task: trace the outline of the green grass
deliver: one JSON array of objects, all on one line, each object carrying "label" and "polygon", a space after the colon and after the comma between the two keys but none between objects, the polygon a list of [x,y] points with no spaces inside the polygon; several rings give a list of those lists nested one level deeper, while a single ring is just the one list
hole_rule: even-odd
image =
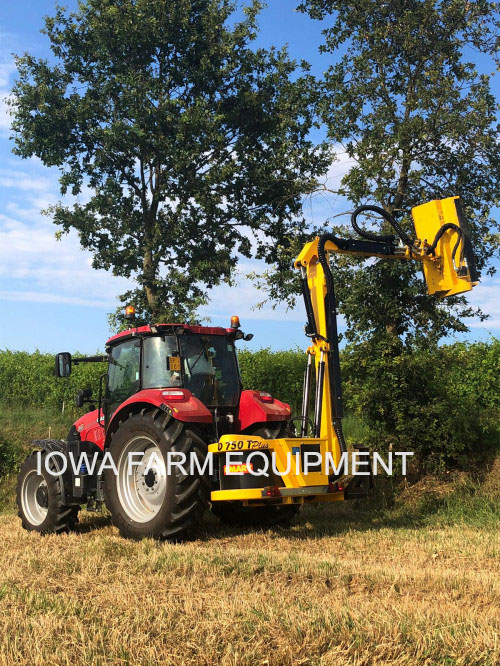
[{"label": "green grass", "polygon": [[[485,482],[488,470],[483,470],[483,480],[479,481],[467,474],[451,474],[445,479],[429,476],[410,486],[395,478],[377,478],[375,490],[369,499],[352,503],[346,502],[336,510],[335,531],[340,532],[348,530],[385,527],[401,528],[422,527],[435,525],[444,526],[461,524],[495,530],[500,524],[500,475],[497,464],[493,471],[489,482]],[[8,514],[15,512],[15,488],[17,471],[22,460],[29,451],[31,441],[38,438],[65,438],[72,423],[78,415],[74,410],[62,414],[51,409],[37,408],[4,408],[0,412],[0,513]],[[347,441],[351,443],[366,441],[368,434],[368,428],[356,417],[349,416],[344,419],[344,429]]]},{"label": "green grass", "polygon": [[7,407],[3,406],[0,410],[0,513],[11,512],[15,510],[15,484],[20,463],[30,450],[31,440],[45,438],[65,438],[71,425],[77,417],[73,410],[62,414],[51,408],[45,408],[37,407],[28,409],[17,407]]},{"label": "green grass", "polygon": [[[370,500],[304,507],[290,529],[246,530],[224,527],[208,512],[197,539],[181,544],[158,543],[148,539],[136,542],[120,538],[108,515],[96,516],[83,511],[74,533],[42,537],[22,530],[14,505],[15,471],[0,478],[0,662],[0,666],[42,666],[46,664],[135,665],[171,664],[239,666],[297,664],[308,666],[441,664],[491,666],[499,663],[500,543],[500,459],[478,476],[458,472],[443,478],[427,476],[407,485],[390,478],[380,479]],[[49,436],[64,437],[75,416],[43,410],[4,409],[0,416],[1,454],[13,456],[15,466],[25,454],[30,440]],[[355,419],[346,419],[346,432],[349,442],[360,441],[364,428]]]}]

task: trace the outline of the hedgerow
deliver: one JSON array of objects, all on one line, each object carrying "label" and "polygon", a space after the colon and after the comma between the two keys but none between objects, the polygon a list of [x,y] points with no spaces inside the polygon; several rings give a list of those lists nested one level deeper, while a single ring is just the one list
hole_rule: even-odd
[{"label": "hedgerow", "polygon": [[[456,465],[466,467],[480,455],[495,450],[499,440],[500,390],[500,341],[494,339],[488,342],[460,343],[440,347],[432,351],[391,354],[360,345],[342,350],[343,387],[346,412],[364,426],[358,430],[364,443],[377,450],[393,449],[413,451],[422,469],[434,471]],[[54,374],[54,356],[39,352],[0,351],[0,405],[8,407],[37,407],[77,417],[74,398],[78,389],[91,388],[97,400],[100,376],[106,371],[106,364],[84,364],[74,366],[72,375],[68,378],[56,378]],[[238,355],[244,388],[263,390],[290,404],[294,415],[299,415],[302,396],[303,376],[306,358],[302,350],[276,351],[264,349],[254,352],[242,350]],[[13,466],[15,457],[0,432],[0,466],[3,472]]]},{"label": "hedgerow", "polygon": [[451,466],[469,467],[493,453],[498,446],[500,429],[500,340],[493,340],[489,343],[455,344],[425,351],[391,353],[390,349],[375,350],[369,343],[350,348],[343,353],[344,389],[347,410],[359,416],[369,428],[370,443],[378,449],[386,450],[413,451],[422,470],[435,472]]}]

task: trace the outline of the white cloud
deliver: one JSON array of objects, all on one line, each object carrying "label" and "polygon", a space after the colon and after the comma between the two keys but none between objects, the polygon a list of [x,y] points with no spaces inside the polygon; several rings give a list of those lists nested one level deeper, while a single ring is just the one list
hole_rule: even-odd
[{"label": "white cloud", "polygon": [[[339,144],[333,146],[336,160],[331,163],[326,174],[321,178],[317,179],[319,184],[317,190],[304,198],[303,205],[304,216],[310,225],[315,226],[319,225],[335,216],[348,212],[351,206],[348,200],[344,197],[337,193],[342,179],[357,162],[347,154],[343,146]],[[344,218],[340,218],[335,222],[339,224],[345,222]]]},{"label": "white cloud", "polygon": [[475,329],[482,329],[486,331],[491,331],[495,329],[500,329],[500,278],[495,276],[491,278],[485,278],[467,295],[469,304],[474,307],[480,307],[482,311],[490,315],[490,318],[483,322],[478,319],[471,320],[471,322],[467,322],[468,326]]},{"label": "white cloud", "polygon": [[[16,69],[14,62],[10,59],[0,63],[0,137],[8,136],[13,118],[9,114],[10,108],[7,102],[11,97],[10,89],[12,76]],[[3,60],[6,56],[0,52],[0,56]]]},{"label": "white cloud", "polygon": [[[265,293],[256,289],[251,282],[243,276],[240,271],[237,284],[233,286],[223,284],[213,289],[210,293],[210,303],[200,310],[200,315],[211,317],[224,317],[228,318],[233,314],[238,314],[242,320],[260,320],[302,322],[306,319],[300,301],[297,307],[287,311],[285,304],[277,304],[276,308],[266,305],[259,309],[256,308],[257,304],[265,299]],[[264,262],[255,262],[252,266],[252,270],[256,270],[257,265],[266,268]]]},{"label": "white cloud", "polygon": [[[51,225],[33,225],[0,214],[0,286],[0,299],[12,301],[56,303],[113,309],[117,306],[116,297],[133,286],[132,281],[116,277],[106,271],[91,268],[92,257],[90,253],[80,249],[76,234],[71,234],[58,241],[54,238],[55,227]],[[264,297],[240,271],[238,283],[235,287],[224,284],[212,290],[210,303],[200,311],[200,315],[212,318],[229,316],[236,313],[244,320],[258,320],[304,322],[304,314],[301,306],[287,312],[285,306],[254,308]],[[263,262],[245,262],[240,269],[246,270],[265,270],[266,266]]]},{"label": "white cloud", "polygon": [[16,67],[13,61],[9,61],[11,62],[6,62],[0,63],[0,89],[4,89],[9,87],[12,74],[16,71]]},{"label": "white cloud", "polygon": [[[16,301],[73,304],[88,307],[106,308],[111,312],[117,305],[116,297],[131,287],[131,281],[113,276],[110,272],[92,269],[92,253],[81,249],[77,235],[74,231],[57,242],[55,235],[57,228],[49,219],[39,213],[58,200],[57,169],[47,169],[37,157],[21,161],[12,156],[2,161],[0,172],[0,200],[3,204],[0,210],[0,297],[5,300]],[[79,200],[90,198],[86,187]]]},{"label": "white cloud", "polygon": [[54,238],[55,226],[48,224],[37,224],[33,225],[0,215],[0,280],[3,287],[2,297],[7,299],[7,293],[13,294],[10,300],[38,300],[37,293],[44,292],[42,298],[48,299],[52,302],[70,302],[84,305],[111,306],[116,303],[115,298],[130,287],[130,281],[116,277],[104,270],[96,270],[91,267],[92,258],[90,253],[81,249],[76,234],[72,233],[58,241]]},{"label": "white cloud", "polygon": [[339,144],[335,146],[335,151],[336,161],[332,162],[329,168],[324,181],[326,187],[335,192],[340,186],[342,178],[357,164],[357,160],[349,155],[342,146]]},{"label": "white cloud", "polygon": [[9,95],[9,90],[0,87],[0,136],[8,136],[10,129],[12,121],[12,117],[10,115],[10,108],[7,102]]},{"label": "white cloud", "polygon": [[76,296],[65,296],[61,294],[32,291],[11,291],[0,290],[0,300],[19,302],[54,303],[74,305],[97,308],[110,308],[114,304],[113,300],[87,299]]},{"label": "white cloud", "polygon": [[[19,170],[0,169],[0,187],[14,189],[18,189],[26,191],[40,192],[38,193],[46,192],[51,189],[51,181],[45,177],[37,177],[32,174]],[[39,202],[34,202],[37,207]]]},{"label": "white cloud", "polygon": [[[57,201],[57,171],[44,168],[39,159],[29,159],[20,163],[14,158],[3,162],[0,172],[0,195],[5,203],[0,211],[0,298],[11,301],[61,303],[92,307],[107,307],[111,312],[117,305],[116,296],[135,286],[134,281],[113,276],[110,272],[92,269],[92,253],[81,249],[77,235],[74,231],[57,242],[54,235],[57,228],[50,219],[41,215],[40,211]],[[201,314],[212,317],[226,317],[234,311],[246,319],[254,319],[303,321],[303,314],[297,311],[285,313],[283,308],[273,309],[267,306],[259,311],[252,308],[266,296],[254,287],[243,274],[252,270],[258,272],[267,268],[263,262],[245,260],[240,269],[240,278],[237,286],[222,285],[211,292],[211,301]],[[78,199],[88,200],[92,192],[86,187]]]},{"label": "white cloud", "polygon": [[[56,227],[47,219],[36,217],[29,219],[29,214],[37,212],[35,207],[21,208],[14,202],[9,202],[8,208],[11,215],[0,214],[0,298],[4,300],[31,302],[64,303],[92,307],[107,307],[110,311],[118,305],[115,297],[134,286],[133,281],[113,276],[110,272],[92,269],[92,254],[80,248],[76,233],[71,233],[58,241],[54,237]],[[211,291],[211,303],[200,311],[201,316],[216,317],[227,317],[236,312],[245,320],[283,320],[303,322],[304,315],[300,307],[286,313],[285,307],[254,309],[258,302],[262,301],[265,295],[256,289],[243,273],[251,271],[259,272],[268,268],[264,262],[245,261],[240,267],[238,283],[234,288],[224,284]]]}]

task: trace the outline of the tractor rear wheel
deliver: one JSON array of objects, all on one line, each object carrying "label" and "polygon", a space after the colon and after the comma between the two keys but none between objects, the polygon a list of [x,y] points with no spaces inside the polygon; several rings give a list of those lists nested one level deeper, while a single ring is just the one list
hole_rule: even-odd
[{"label": "tractor rear wheel", "polygon": [[[209,480],[195,469],[190,475],[190,456],[195,455],[202,469],[207,453],[207,446],[197,429],[189,424],[183,424],[158,409],[143,409],[140,413],[132,414],[124,421],[120,422],[118,429],[112,436],[109,450],[117,471],[106,469],[104,487],[106,504],[112,516],[113,523],[124,537],[138,539],[146,537],[179,541],[192,536],[200,524],[203,513],[208,508]],[[170,471],[167,464],[168,453],[177,453],[186,455],[184,466],[186,474],[174,463],[183,461],[179,456],[172,456]]]},{"label": "tractor rear wheel", "polygon": [[[300,511],[300,505],[278,505],[247,507],[238,502],[223,501],[212,503],[212,513],[217,516],[222,523],[233,526],[252,527],[262,526],[267,527],[276,525],[285,527],[289,526],[290,522]],[[278,423],[258,424],[244,433],[262,437],[266,439],[273,439],[284,437],[287,426],[286,422]]]},{"label": "tractor rear wheel", "polygon": [[[18,514],[21,519],[23,528],[30,531],[36,531],[42,534],[66,532],[73,529],[78,520],[79,506],[65,506],[62,501],[62,477],[51,474],[47,471],[45,464],[46,452],[32,452],[22,464],[18,477],[16,498],[18,509]],[[42,456],[39,474],[37,467],[37,454]],[[56,468],[52,465],[51,470],[55,472]]]}]

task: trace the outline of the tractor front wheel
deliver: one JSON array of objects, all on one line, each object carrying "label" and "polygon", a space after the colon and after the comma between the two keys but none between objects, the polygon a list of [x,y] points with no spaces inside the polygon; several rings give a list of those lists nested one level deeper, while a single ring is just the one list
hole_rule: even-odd
[{"label": "tractor front wheel", "polygon": [[[50,474],[45,465],[45,452],[32,452],[22,464],[18,477],[16,498],[18,509],[18,514],[21,519],[23,528],[30,531],[36,531],[42,534],[66,532],[73,529],[78,520],[79,506],[67,506],[62,503],[62,477]],[[37,455],[41,455],[40,470],[38,470]],[[51,464],[50,470],[56,473],[56,468]]]},{"label": "tractor front wheel", "polygon": [[[178,421],[158,409],[144,409],[139,413],[129,415],[112,436],[109,450],[117,471],[108,468],[105,473],[105,494],[107,506],[122,536],[137,539],[148,537],[178,541],[192,536],[198,527],[203,513],[208,506],[209,482],[206,476],[198,473],[198,469],[202,469],[207,453],[207,446],[196,427]],[[193,456],[197,457],[199,467],[189,464]],[[182,454],[177,456],[171,455],[169,469],[168,462],[169,454]],[[175,462],[183,464],[185,473]]]}]

